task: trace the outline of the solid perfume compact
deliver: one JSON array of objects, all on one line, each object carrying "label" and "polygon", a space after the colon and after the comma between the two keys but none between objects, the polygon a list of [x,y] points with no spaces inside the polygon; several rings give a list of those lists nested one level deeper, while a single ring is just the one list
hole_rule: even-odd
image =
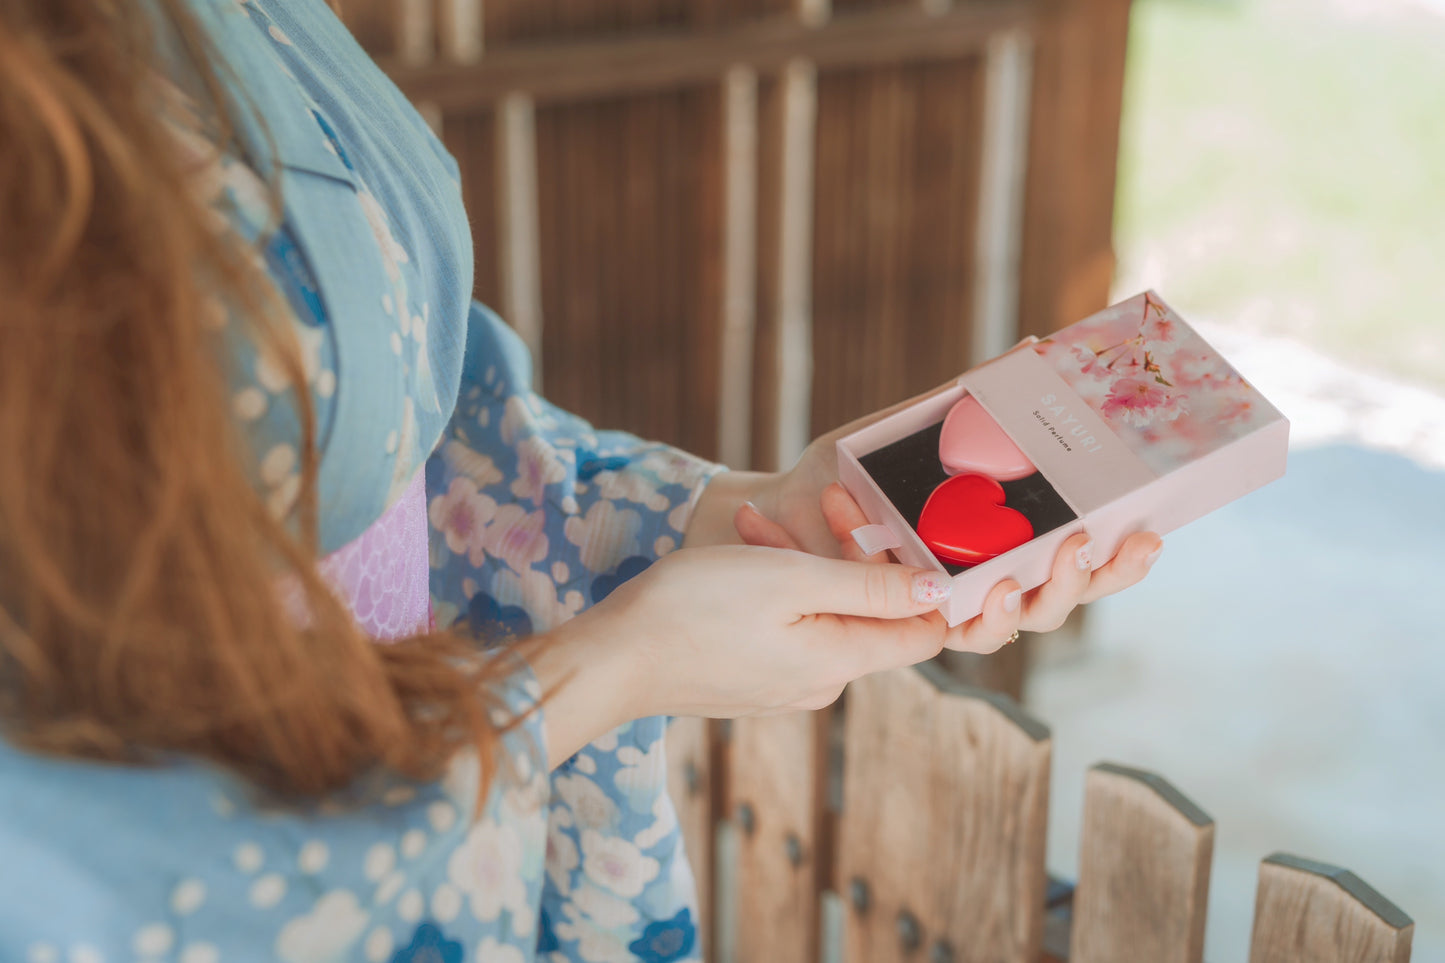
[{"label": "solid perfume compact", "polygon": [[990,587],[1011,576],[1027,590],[1047,580],[1058,546],[1074,532],[1088,530],[1098,559],[1110,558],[1127,535],[1148,529],[1164,534],[1284,474],[1288,437],[1288,420],[1152,291],[1099,312],[1043,340],[1033,339],[961,376],[954,385],[838,441],[839,478],[870,520],[853,537],[868,554],[890,548],[903,563],[938,569],[953,577],[954,593],[940,610],[954,626],[978,614]]}]

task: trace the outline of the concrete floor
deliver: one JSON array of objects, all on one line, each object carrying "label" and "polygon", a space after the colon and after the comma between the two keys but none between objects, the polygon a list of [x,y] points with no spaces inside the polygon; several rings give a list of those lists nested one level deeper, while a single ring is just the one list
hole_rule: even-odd
[{"label": "concrete floor", "polygon": [[1108,760],[1151,769],[1166,777],[1214,817],[1217,831],[1206,953],[1211,962],[1246,960],[1258,860],[1277,849],[1350,868],[1415,918],[1415,963],[1445,959],[1445,606],[1445,398],[1350,371],[1293,344],[1208,330],[1204,332],[1294,421],[1296,440],[1286,478],[1172,535],[1157,567],[1144,584],[1093,606],[1083,644],[1044,650],[1025,694],[1029,709],[1053,727],[1055,754],[1049,866],[1071,877],[1076,870],[1083,773],[1095,761]]}]

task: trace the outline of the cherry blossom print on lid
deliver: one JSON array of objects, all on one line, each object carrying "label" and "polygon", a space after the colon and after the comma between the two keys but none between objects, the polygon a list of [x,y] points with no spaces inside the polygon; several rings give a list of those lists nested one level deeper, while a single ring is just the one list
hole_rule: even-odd
[{"label": "cherry blossom print on lid", "polygon": [[1280,416],[1276,410],[1230,365],[1154,293],[1148,292],[1106,309],[1035,344],[1034,349],[1133,452],[1158,473],[1165,474],[1248,434]]},{"label": "cherry blossom print on lid", "polygon": [[1005,493],[998,481],[979,473],[953,476],[938,486],[925,503],[916,530],[926,546],[941,560],[960,565],[972,565],[985,562],[1031,540],[1034,536],[1033,526],[1023,514],[1005,506]]},{"label": "cherry blossom print on lid", "polygon": [[973,396],[966,395],[953,406],[944,420],[939,445],[939,458],[947,474],[980,473],[1001,481],[1017,480],[1034,473],[1037,469]]}]

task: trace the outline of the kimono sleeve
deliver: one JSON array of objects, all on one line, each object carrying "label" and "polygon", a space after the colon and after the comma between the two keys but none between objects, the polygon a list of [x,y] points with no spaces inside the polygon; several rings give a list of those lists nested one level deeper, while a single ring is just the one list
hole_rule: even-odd
[{"label": "kimono sleeve", "polygon": [[691,512],[708,480],[723,467],[670,447],[617,431],[602,431],[547,402],[532,390],[530,354],[515,333],[492,311],[475,302],[471,309],[457,407],[427,467],[433,602],[439,625],[452,625],[464,619],[480,638],[499,641],[548,630],[595,603],[680,544]]}]

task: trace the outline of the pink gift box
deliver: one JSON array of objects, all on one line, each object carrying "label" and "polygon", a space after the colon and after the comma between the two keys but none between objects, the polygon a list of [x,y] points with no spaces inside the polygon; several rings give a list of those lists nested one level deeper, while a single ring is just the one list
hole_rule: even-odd
[{"label": "pink gift box", "polygon": [[[866,552],[890,547],[902,563],[935,569],[952,579],[954,592],[940,610],[952,626],[978,615],[989,589],[1010,576],[1027,590],[1046,582],[1060,544],[1076,531],[1087,531],[1094,542],[1093,557],[1100,562],[1111,558],[1127,535],[1141,531],[1166,533],[1284,475],[1289,422],[1152,291],[1106,309],[1043,340],[1033,339],[959,377],[955,385],[838,440],[839,477],[871,522],[853,535]],[[927,547],[895,500],[915,504],[921,491],[948,476],[895,470],[891,460],[909,450],[914,463],[955,403],[971,394],[1039,471],[1031,480],[1030,499],[1040,490],[1055,503],[1045,527],[1032,540],[973,567],[945,566]]]}]

